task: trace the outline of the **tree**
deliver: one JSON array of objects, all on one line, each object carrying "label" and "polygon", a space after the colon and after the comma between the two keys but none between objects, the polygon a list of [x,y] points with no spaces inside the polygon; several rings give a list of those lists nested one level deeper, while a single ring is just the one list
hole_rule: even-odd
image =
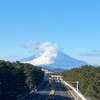
[{"label": "tree", "polygon": [[42,80],[43,82],[43,71],[42,73],[41,68],[34,66],[30,64],[25,64],[18,62],[16,62],[12,63],[8,61],[0,60],[0,100],[16,100],[16,96],[25,92],[31,90],[31,88],[35,86],[36,85],[38,85]]},{"label": "tree", "polygon": [[86,96],[91,97],[91,99],[95,100],[99,100],[100,96],[100,67],[91,66],[87,65],[83,66],[79,67],[81,68],[74,68],[70,70],[62,72],[62,73],[64,80],[69,81],[79,81],[80,85],[79,83],[80,86],[80,89],[79,90]]}]

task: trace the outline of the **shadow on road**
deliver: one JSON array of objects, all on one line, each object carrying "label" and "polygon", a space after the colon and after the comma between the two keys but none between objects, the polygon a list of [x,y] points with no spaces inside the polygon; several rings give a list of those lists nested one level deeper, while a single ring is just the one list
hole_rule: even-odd
[{"label": "shadow on road", "polygon": [[[52,96],[52,99],[50,99],[48,98],[48,94],[45,93],[45,94],[35,93],[35,94],[33,93],[33,94],[31,94],[31,96],[25,100],[74,100],[74,98],[68,97],[66,96],[65,98],[64,96],[54,95],[54,96]],[[48,98],[48,99],[47,98]]]}]

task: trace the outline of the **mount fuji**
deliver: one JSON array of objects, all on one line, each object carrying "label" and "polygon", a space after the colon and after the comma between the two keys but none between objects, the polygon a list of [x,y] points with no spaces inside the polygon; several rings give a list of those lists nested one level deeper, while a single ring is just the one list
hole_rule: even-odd
[{"label": "mount fuji", "polygon": [[29,50],[31,47],[31,49],[36,51],[36,54],[27,58],[19,60],[20,62],[25,63],[29,63],[34,65],[43,67],[44,68],[52,70],[56,70],[56,71],[60,70],[60,71],[64,69],[65,70],[73,68],[83,66],[81,65],[86,65],[87,63],[83,61],[75,59],[76,58],[73,58],[62,52],[62,49],[55,44],[53,44],[49,42],[37,43],[31,42],[28,46]]},{"label": "mount fuji", "polygon": [[53,69],[58,70],[69,69],[82,66],[82,65],[86,65],[87,63],[83,61],[79,60],[76,59],[69,56],[62,52],[57,52],[54,54],[52,54],[48,52],[47,54],[43,54],[36,56],[38,55],[34,55],[30,57],[23,59],[20,60],[20,62],[34,64],[32,65],[37,65],[42,67],[45,68],[53,70],[55,70]]}]

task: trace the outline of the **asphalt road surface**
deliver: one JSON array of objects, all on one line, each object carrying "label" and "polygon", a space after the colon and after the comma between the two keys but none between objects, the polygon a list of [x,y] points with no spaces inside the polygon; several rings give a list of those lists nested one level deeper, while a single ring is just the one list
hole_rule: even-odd
[{"label": "asphalt road surface", "polygon": [[37,92],[32,94],[27,100],[74,100],[67,88],[60,82],[53,82],[50,84],[48,83],[43,85]]},{"label": "asphalt road surface", "polygon": [[52,100],[74,100],[67,88],[61,83],[59,82],[58,81],[55,85],[55,92],[54,99]]}]

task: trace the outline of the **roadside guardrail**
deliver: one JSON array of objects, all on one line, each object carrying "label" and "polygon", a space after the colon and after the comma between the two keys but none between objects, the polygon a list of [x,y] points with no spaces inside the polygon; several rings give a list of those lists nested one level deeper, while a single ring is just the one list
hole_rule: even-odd
[{"label": "roadside guardrail", "polygon": [[31,94],[37,92],[43,84],[44,82],[43,80],[39,85],[35,86],[34,90],[33,90],[30,92],[26,92],[21,94],[16,97],[16,100],[26,100],[29,96],[30,98]]},{"label": "roadside guardrail", "polygon": [[63,79],[62,83],[69,88],[69,90],[73,96],[75,100],[87,100],[83,95],[72,86],[65,81]]}]

